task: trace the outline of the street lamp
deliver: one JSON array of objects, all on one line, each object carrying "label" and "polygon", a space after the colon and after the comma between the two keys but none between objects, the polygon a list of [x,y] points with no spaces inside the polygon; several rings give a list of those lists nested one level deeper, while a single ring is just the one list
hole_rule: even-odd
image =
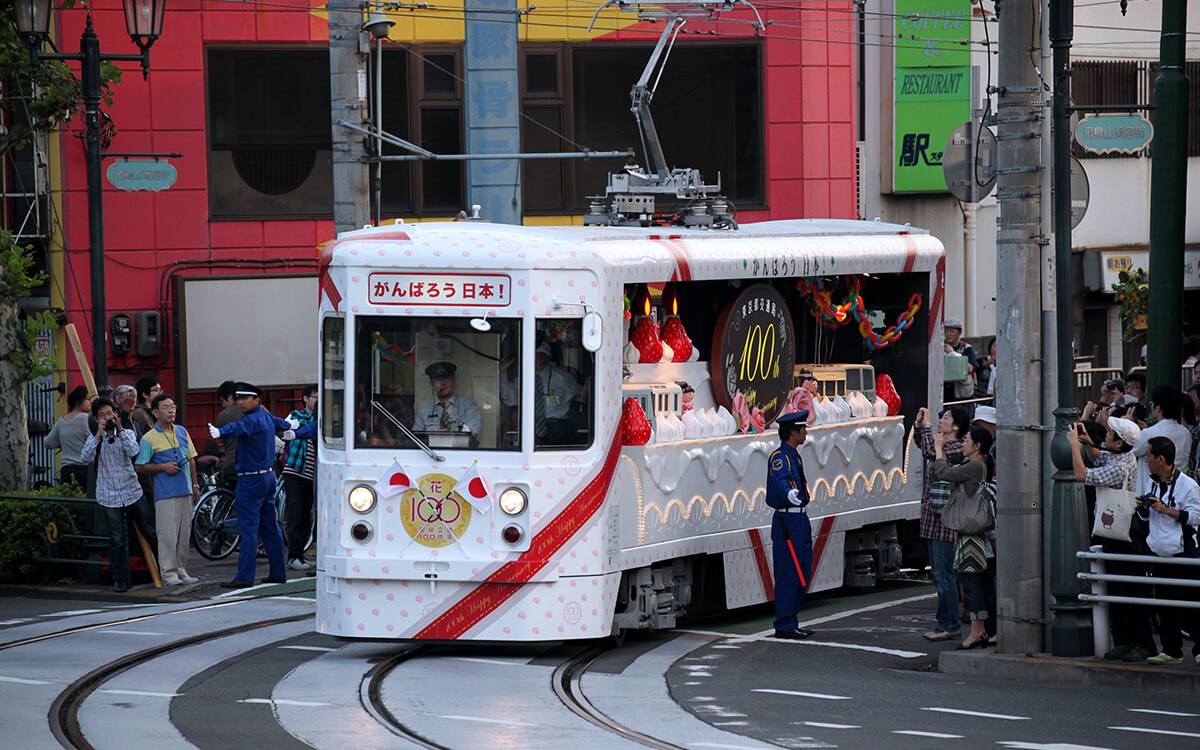
[{"label": "street lamp", "polygon": [[48,38],[51,13],[51,0],[13,0],[18,32],[23,43],[29,48],[31,63],[36,67],[41,60],[79,61],[81,65],[81,86],[85,109],[87,182],[88,194],[91,285],[93,313],[93,352],[95,381],[98,386],[107,385],[107,358],[101,168],[100,97],[100,65],[102,61],[140,61],[144,79],[149,76],[149,49],[160,35],[165,11],[165,0],[123,0],[127,31],[141,53],[101,55],[99,47],[99,40],[93,28],[90,8],[78,54],[44,53],[40,50]]}]

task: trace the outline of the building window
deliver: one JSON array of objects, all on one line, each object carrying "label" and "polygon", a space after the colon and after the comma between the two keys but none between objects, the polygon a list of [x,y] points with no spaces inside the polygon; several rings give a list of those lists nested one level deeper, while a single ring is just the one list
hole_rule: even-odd
[{"label": "building window", "polygon": [[331,133],[329,123],[329,71],[327,50],[306,49],[278,50],[208,49],[207,74],[209,125],[208,171],[210,208],[213,218],[244,218],[264,215],[327,216],[332,213]]},{"label": "building window", "polygon": [[[1096,105],[1154,104],[1154,86],[1159,70],[1158,62],[1149,60],[1121,60],[1116,61],[1076,61],[1072,63],[1072,99],[1075,105],[1084,109],[1080,116],[1087,115],[1086,107]],[[1189,83],[1189,114],[1187,138],[1187,155],[1191,157],[1200,156],[1200,61],[1186,61],[1185,70]],[[1149,157],[1153,147],[1153,141],[1149,146],[1136,154],[1107,154],[1103,156],[1085,151],[1076,144],[1072,144],[1073,154],[1078,157],[1095,158]],[[1155,122],[1155,111],[1142,111],[1151,122]]]},{"label": "building window", "polygon": [[[697,167],[709,185],[721,179],[722,191],[741,208],[763,205],[764,188],[762,98],[760,47],[755,44],[723,45],[676,45],[657,88],[651,111],[669,167]],[[522,47],[522,147],[526,152],[575,150],[580,143],[594,150],[618,150],[633,147],[640,165],[654,169],[643,149],[637,124],[630,110],[630,89],[641,75],[653,45],[624,46],[591,43],[578,45],[527,45]],[[522,165],[524,206],[527,213],[585,212],[589,195],[603,194],[610,173],[624,166],[617,159],[525,160]],[[713,107],[717,100],[727,101],[729,106]]]},{"label": "building window", "polygon": [[[268,217],[327,218],[333,215],[333,193],[328,50],[291,48],[251,49],[210,48],[207,53],[209,120],[209,185],[210,213],[213,219],[239,219]],[[461,70],[461,52],[456,48],[424,48],[414,52],[402,49],[385,49],[383,64],[382,122],[384,131],[443,155],[464,152]],[[463,162],[392,161],[382,164],[381,201],[384,216],[427,215],[453,215],[466,206]],[[381,152],[386,155],[407,153],[403,148],[385,143]],[[373,58],[368,78],[374,86]],[[371,168],[372,189],[377,177]]]}]

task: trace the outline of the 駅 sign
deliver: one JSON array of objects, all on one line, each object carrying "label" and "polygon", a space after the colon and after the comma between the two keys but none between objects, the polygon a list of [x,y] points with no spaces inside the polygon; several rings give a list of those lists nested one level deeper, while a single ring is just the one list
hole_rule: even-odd
[{"label": "\u99c5 sign", "polygon": [[159,191],[169,188],[176,182],[178,175],[174,166],[164,160],[120,160],[112,163],[106,170],[107,179],[116,189],[126,191],[136,191],[140,190]]},{"label": "\u99c5 sign", "polygon": [[1086,151],[1098,154],[1115,153],[1133,154],[1146,147],[1153,138],[1153,125],[1141,114],[1093,114],[1081,119],[1076,128],[1075,139]]}]

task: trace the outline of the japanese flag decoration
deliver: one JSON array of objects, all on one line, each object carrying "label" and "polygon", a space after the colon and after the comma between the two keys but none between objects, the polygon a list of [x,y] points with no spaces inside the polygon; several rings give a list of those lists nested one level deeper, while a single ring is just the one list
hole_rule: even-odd
[{"label": "japanese flag decoration", "polygon": [[490,489],[478,472],[477,463],[473,463],[467,471],[458,481],[455,487],[455,492],[469,503],[477,511],[482,514],[486,514],[490,510],[491,500]]},{"label": "japanese flag decoration", "polygon": [[406,470],[399,464],[397,460],[394,460],[393,464],[380,480],[378,487],[384,497],[390,497],[403,492],[412,486],[411,480]]}]

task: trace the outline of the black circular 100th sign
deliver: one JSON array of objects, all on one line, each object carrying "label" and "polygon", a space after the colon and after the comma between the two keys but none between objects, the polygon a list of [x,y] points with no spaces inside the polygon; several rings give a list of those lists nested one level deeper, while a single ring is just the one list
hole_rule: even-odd
[{"label": "black circular 100th sign", "polygon": [[722,310],[714,335],[710,368],[713,388],[717,402],[731,410],[735,396],[740,392],[746,397],[749,409],[760,408],[768,424],[781,414],[791,389],[795,354],[795,333],[786,303],[778,291],[767,284],[755,284],[744,289]]}]

